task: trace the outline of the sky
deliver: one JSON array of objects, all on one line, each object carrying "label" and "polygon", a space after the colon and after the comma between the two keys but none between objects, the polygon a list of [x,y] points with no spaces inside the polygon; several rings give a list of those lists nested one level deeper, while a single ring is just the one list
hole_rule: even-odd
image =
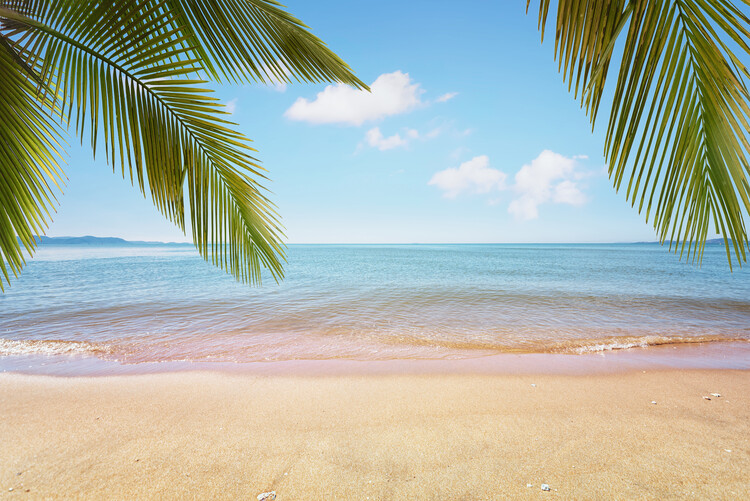
[{"label": "sky", "polygon": [[[354,2],[347,0],[286,0],[287,9],[304,22],[353,68],[357,76],[371,87],[371,94],[335,84],[227,85],[217,87],[217,95],[226,103],[239,130],[251,138],[271,181],[265,184],[282,218],[288,243],[476,243],[656,241],[653,227],[611,186],[603,156],[606,116],[601,117],[595,132],[558,72],[551,38],[541,44],[535,14],[525,15],[525,1],[468,0],[464,2],[429,0]],[[131,240],[190,242],[189,238],[161,216],[148,199],[105,164],[103,155],[94,160],[88,145],[81,147],[72,138],[65,169],[68,179],[47,234],[51,236],[116,236]]]}]

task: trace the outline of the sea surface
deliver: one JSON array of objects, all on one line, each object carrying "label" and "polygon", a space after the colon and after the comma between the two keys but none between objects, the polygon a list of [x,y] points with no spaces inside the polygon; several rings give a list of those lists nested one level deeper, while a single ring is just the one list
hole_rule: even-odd
[{"label": "sea surface", "polygon": [[205,363],[244,363],[270,361],[325,360],[462,359],[502,353],[557,353],[577,355],[664,345],[727,343],[750,347],[750,272],[747,265],[730,273],[723,245],[708,244],[702,266],[684,262],[657,244],[525,245],[289,245],[285,279],[278,284],[268,276],[260,288],[243,285],[201,259],[190,245],[105,247],[44,245],[0,297],[0,370],[39,369],[49,364],[59,373],[85,359],[124,366],[156,362]]}]

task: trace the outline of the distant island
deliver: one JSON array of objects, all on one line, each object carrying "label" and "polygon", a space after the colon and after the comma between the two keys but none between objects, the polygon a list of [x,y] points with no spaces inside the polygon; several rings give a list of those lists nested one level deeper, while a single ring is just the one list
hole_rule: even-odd
[{"label": "distant island", "polygon": [[37,239],[40,245],[63,245],[94,246],[98,247],[117,246],[149,246],[172,245],[193,245],[189,243],[164,242],[152,241],[130,241],[117,237],[101,237],[89,236],[71,237],[67,236],[61,237],[56,237],[38,236]]},{"label": "distant island", "polygon": [[[706,240],[706,244],[719,244],[723,245],[725,243],[723,238],[716,238],[712,239],[708,239]],[[643,241],[639,242],[633,242],[636,244],[657,244],[660,242],[648,241]],[[729,242],[733,241],[730,238]]]}]

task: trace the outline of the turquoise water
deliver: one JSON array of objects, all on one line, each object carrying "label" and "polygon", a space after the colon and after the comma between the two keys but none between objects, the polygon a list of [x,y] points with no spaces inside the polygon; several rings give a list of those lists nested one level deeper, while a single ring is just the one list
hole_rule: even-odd
[{"label": "turquoise water", "polygon": [[46,356],[73,360],[88,358],[126,364],[149,362],[237,362],[346,359],[360,360],[458,358],[507,352],[556,353],[588,353],[655,345],[750,340],[750,273],[746,268],[729,273],[723,246],[709,244],[702,267],[684,263],[655,243],[616,245],[290,245],[285,280],[280,285],[268,278],[260,288],[246,287],[204,262],[191,246],[114,247],[44,246],[0,299],[0,368],[15,367],[19,360],[42,363]]}]

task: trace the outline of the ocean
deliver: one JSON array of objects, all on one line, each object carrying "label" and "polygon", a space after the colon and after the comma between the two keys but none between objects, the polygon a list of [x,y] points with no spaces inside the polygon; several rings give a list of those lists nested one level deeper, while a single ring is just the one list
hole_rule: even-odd
[{"label": "ocean", "polygon": [[285,279],[280,284],[267,276],[261,287],[245,286],[201,259],[190,245],[96,247],[69,245],[44,245],[0,298],[0,370],[22,370],[64,374],[77,372],[83,366],[133,366],[152,363],[208,364],[303,360],[463,359],[503,353],[555,353],[577,355],[668,345],[725,343],[741,347],[750,341],[750,273],[748,266],[729,272],[724,246],[708,244],[702,266],[684,262],[657,244],[502,244],[494,245],[289,245]]}]

